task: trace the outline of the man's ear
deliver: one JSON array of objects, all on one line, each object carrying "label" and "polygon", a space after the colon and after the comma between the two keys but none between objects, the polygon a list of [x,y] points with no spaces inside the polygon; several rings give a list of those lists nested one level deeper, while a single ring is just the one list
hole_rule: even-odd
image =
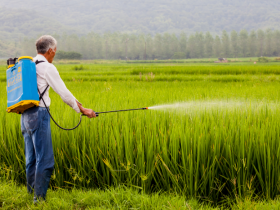
[{"label": "man's ear", "polygon": [[51,54],[52,50],[53,49],[49,48],[48,53],[49,54]]}]

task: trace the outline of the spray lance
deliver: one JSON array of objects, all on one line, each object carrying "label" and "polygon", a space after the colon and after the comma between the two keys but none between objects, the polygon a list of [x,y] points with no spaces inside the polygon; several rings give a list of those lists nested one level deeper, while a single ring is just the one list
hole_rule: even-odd
[{"label": "spray lance", "polygon": [[97,116],[100,114],[107,113],[119,112],[130,111],[141,110],[145,110],[149,108],[147,107],[143,108],[139,108],[133,109],[117,110],[112,111],[98,112],[94,112],[98,115]]}]

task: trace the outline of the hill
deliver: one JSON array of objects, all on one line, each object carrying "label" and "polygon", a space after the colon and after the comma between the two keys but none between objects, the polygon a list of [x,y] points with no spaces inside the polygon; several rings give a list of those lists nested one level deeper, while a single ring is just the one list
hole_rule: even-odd
[{"label": "hill", "polygon": [[69,1],[61,0],[51,0],[39,3],[34,0],[21,1],[15,0],[1,0],[0,5],[0,20],[2,24],[0,25],[1,39],[17,40],[25,36],[35,36],[46,33],[56,33],[60,34],[65,33],[74,33],[79,35],[83,35],[93,31],[99,33],[120,31],[130,33],[149,33],[153,34],[166,32],[179,34],[182,30],[188,33],[209,31],[213,33],[219,33],[223,30],[229,31],[234,30],[239,31],[242,29],[250,30],[265,29],[269,28],[274,29],[280,29],[279,20],[280,22],[280,1],[266,0],[268,1],[256,0],[237,0],[233,1],[223,0],[199,0],[195,1],[187,0],[175,0],[171,1],[163,0],[146,1],[132,0],[133,1],[123,0],[115,1],[111,0],[97,1],[99,0],[83,1],[73,0]]}]

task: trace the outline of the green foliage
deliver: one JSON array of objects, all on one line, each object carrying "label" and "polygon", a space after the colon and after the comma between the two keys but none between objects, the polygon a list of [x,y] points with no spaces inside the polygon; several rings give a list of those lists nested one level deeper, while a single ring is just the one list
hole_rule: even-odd
[{"label": "green foliage", "polygon": [[186,58],[186,54],[183,52],[175,52],[173,56],[172,55],[172,59],[185,59]]},{"label": "green foliage", "polygon": [[77,52],[67,52],[63,51],[59,50],[61,51],[56,52],[56,57],[54,58],[59,59],[64,59],[73,60],[77,60],[81,59],[82,56],[83,55]]},{"label": "green foliage", "polygon": [[248,209],[263,210],[280,209],[280,203],[279,199],[271,200],[267,200],[253,199],[249,197],[245,197],[234,200],[228,200],[216,207],[206,201],[202,202],[192,199],[187,199],[174,193],[163,193],[145,194],[134,188],[130,188],[123,186],[119,186],[116,188],[109,188],[104,191],[98,189],[94,190],[76,189],[69,190],[60,188],[55,190],[49,189],[47,195],[47,202],[39,203],[35,205],[33,203],[33,196],[28,194],[24,185],[18,185],[13,182],[1,180],[0,182],[1,186],[0,191],[0,205],[2,210],[19,209],[42,209],[46,210],[61,209],[131,209],[156,210],[154,209],[163,210],[167,209],[174,210],[188,210],[192,209],[201,210],[219,210],[226,209],[241,210]]},{"label": "green foliage", "polygon": [[[57,65],[61,76],[70,90],[84,106],[99,111],[144,107],[165,104],[175,104],[164,109],[129,112],[113,114],[104,114],[95,119],[84,118],[80,127],[71,133],[62,131],[52,123],[52,134],[55,158],[55,171],[51,180],[51,186],[62,188],[74,187],[79,188],[105,188],[122,184],[142,190],[147,193],[162,191],[177,193],[188,197],[203,198],[216,204],[223,199],[234,199],[248,196],[269,199],[278,197],[280,153],[279,95],[275,90],[280,88],[279,65],[261,64],[242,65],[238,63],[204,65],[184,64],[121,64],[84,64],[86,71],[76,72],[71,65]],[[24,144],[20,130],[20,115],[0,112],[0,176],[25,184]],[[71,127],[77,123],[78,115],[63,103],[57,94],[51,91],[52,104],[51,109],[54,117],[63,127]],[[3,92],[0,102],[0,110],[6,110],[6,93]],[[6,82],[0,82],[0,88],[5,89]],[[5,73],[4,65],[1,69],[1,78]],[[178,102],[183,102],[181,106]]]},{"label": "green foliage", "polygon": [[259,57],[258,60],[258,62],[266,63],[269,62],[269,59],[265,57]]},{"label": "green foliage", "polygon": [[73,69],[74,70],[78,71],[79,70],[84,70],[84,66],[82,65],[78,66],[74,66]]},{"label": "green foliage", "polygon": [[[280,31],[265,31],[259,30],[258,33],[251,31],[250,33],[243,29],[240,33],[233,31],[229,35],[225,30],[222,33],[221,39],[217,34],[214,38],[211,32],[190,34],[190,36],[186,36],[183,32],[178,37],[174,34],[166,33],[153,36],[146,34],[141,34],[137,35],[133,34],[107,33],[101,35],[96,33],[90,33],[85,36],[78,37],[77,35],[55,35],[58,42],[58,50],[64,51],[64,53],[58,52],[57,58],[60,59],[70,56],[64,56],[65,52],[77,52],[81,54],[83,59],[88,59],[141,60],[183,59],[204,58],[227,58],[265,56],[276,56],[280,55]],[[22,55],[36,55],[34,44],[35,39],[24,39],[18,46],[18,51],[22,50]],[[2,48],[6,50],[8,48]]]},{"label": "green foliage", "polygon": [[200,204],[195,200],[187,200],[182,196],[174,194],[160,193],[150,194],[150,195],[142,193],[138,190],[134,188],[130,188],[123,186],[119,186],[115,188],[109,188],[105,190],[80,190],[76,189],[70,190],[64,189],[48,190],[47,197],[47,201],[33,205],[33,196],[28,194],[26,190],[26,186],[19,186],[12,182],[8,182],[1,180],[0,182],[1,186],[0,191],[0,208],[4,210],[17,209],[42,209],[46,210],[61,209],[63,210],[68,209],[139,209],[152,210],[156,209],[161,210],[165,210],[166,208],[174,210],[183,209],[187,210],[190,208],[201,209],[207,209],[211,210],[212,208],[206,205]]}]

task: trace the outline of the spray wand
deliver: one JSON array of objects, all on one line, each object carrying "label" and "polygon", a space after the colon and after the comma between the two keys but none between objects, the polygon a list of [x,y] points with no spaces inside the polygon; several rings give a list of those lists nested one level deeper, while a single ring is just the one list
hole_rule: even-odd
[{"label": "spray wand", "polygon": [[149,108],[147,107],[143,108],[139,108],[133,109],[117,110],[111,111],[99,112],[95,112],[96,116],[100,115],[98,114],[108,113],[119,112],[130,111],[141,110],[145,110]]}]

